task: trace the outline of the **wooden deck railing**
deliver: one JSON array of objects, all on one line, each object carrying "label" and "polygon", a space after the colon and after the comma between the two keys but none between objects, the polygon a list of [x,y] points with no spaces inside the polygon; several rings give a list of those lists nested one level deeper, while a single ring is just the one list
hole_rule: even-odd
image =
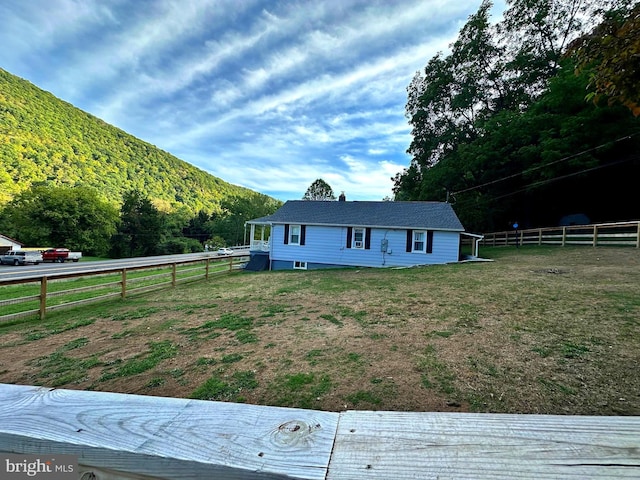
[{"label": "wooden deck railing", "polygon": [[606,223],[599,224],[552,227],[504,231],[485,234],[481,244],[485,246],[530,245],[556,245],[561,246],[570,245],[603,246],[627,246],[640,248],[640,220],[630,222]]},{"label": "wooden deck railing", "polygon": [[[55,273],[27,279],[0,279],[0,322],[35,316],[44,319],[47,313],[59,309],[72,307],[119,297],[124,299],[129,296],[167,287],[175,287],[177,284],[209,278],[213,275],[225,273],[242,267],[248,260],[247,256],[234,256],[217,259],[209,257],[195,260],[178,261],[174,259],[164,262],[155,260],[153,264],[124,267],[103,267],[99,271],[66,273]],[[20,288],[10,288],[18,284]]]},{"label": "wooden deck railing", "polygon": [[[102,480],[149,479],[312,479],[316,480],[419,479],[606,479],[640,478],[640,417],[575,416],[410,412],[345,411],[341,413],[196,400],[55,389],[40,387],[0,384],[0,452],[15,454],[72,455],[78,458],[79,473],[75,478]],[[0,462],[0,478],[4,478],[4,462]]]},{"label": "wooden deck railing", "polygon": [[270,250],[270,241],[268,240],[252,240],[250,246],[250,251],[269,252]]}]

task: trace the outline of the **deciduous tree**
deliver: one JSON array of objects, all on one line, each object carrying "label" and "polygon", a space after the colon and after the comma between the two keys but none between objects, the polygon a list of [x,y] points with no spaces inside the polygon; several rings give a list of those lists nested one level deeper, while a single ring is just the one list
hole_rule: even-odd
[{"label": "deciduous tree", "polygon": [[336,198],[332,189],[330,185],[326,182],[323,179],[319,178],[312,183],[304,194],[303,199],[304,200],[320,201],[325,200],[335,200]]},{"label": "deciduous tree", "polygon": [[640,115],[640,4],[630,10],[622,9],[609,12],[604,21],[588,34],[580,38],[572,44],[569,52],[577,60],[577,72],[585,70],[590,74],[590,94],[586,97],[597,102],[603,97],[611,104],[618,102],[629,108],[636,117]]},{"label": "deciduous tree", "polygon": [[503,112],[523,113],[545,93],[550,79],[559,72],[562,53],[568,43],[596,23],[602,14],[602,9],[625,0],[510,0],[502,21],[493,27],[489,21],[491,1],[485,0],[475,14],[470,16],[453,45],[449,55],[438,54],[429,61],[423,73],[417,73],[408,87],[406,114],[412,127],[412,141],[407,152],[412,156],[410,167],[393,177],[395,199],[422,200],[442,197],[471,169],[461,164],[462,172],[454,172],[452,177],[444,176],[439,185],[427,179],[432,168],[440,162],[474,158],[458,155],[461,147],[487,135],[487,125],[494,124],[492,118],[507,119]]},{"label": "deciduous tree", "polygon": [[38,247],[63,247],[82,251],[88,255],[104,256],[107,252],[109,237],[115,232],[118,215],[117,209],[99,196],[96,190],[88,187],[59,187],[51,185],[37,185],[17,195],[4,209],[2,214],[4,232],[29,246]]},{"label": "deciduous tree", "polygon": [[163,214],[157,210],[151,201],[138,190],[133,190],[124,195],[117,233],[113,236],[112,241],[111,255],[117,258],[155,255],[159,253],[159,247],[164,239],[164,228],[165,224]]}]

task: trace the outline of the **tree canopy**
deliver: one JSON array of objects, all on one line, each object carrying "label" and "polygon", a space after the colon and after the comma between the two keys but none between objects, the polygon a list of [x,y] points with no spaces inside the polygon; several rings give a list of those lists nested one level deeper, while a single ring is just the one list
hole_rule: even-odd
[{"label": "tree canopy", "polygon": [[308,188],[303,197],[303,200],[319,201],[328,200],[335,200],[336,198],[332,189],[330,185],[322,179],[320,178],[314,181]]},{"label": "tree canopy", "polygon": [[611,104],[617,101],[631,110],[634,116],[640,116],[640,3],[629,11],[621,9],[608,12],[604,21],[593,29],[590,33],[579,38],[571,45],[568,53],[574,57],[578,73],[584,70],[589,73],[590,82],[588,88],[593,89],[587,97],[597,102],[604,97]]},{"label": "tree canopy", "polygon": [[117,232],[112,241],[111,256],[118,258],[156,255],[160,253],[160,246],[164,238],[165,228],[165,218],[159,210],[140,192],[135,189],[125,194],[121,210]]},{"label": "tree canopy", "polygon": [[485,1],[463,27],[449,55],[438,54],[429,61],[423,73],[418,72],[408,87],[407,116],[412,127],[412,141],[408,151],[413,157],[410,166],[394,178],[394,193],[397,200],[447,200],[451,202],[467,229],[485,231],[504,228],[517,219],[523,227],[553,225],[566,213],[587,213],[595,222],[637,217],[640,213],[631,197],[633,188],[628,179],[637,177],[639,165],[634,152],[639,146],[640,126],[624,109],[613,107],[599,108],[585,101],[585,89],[589,81],[587,73],[575,76],[575,62],[563,56],[571,42],[593,28],[613,8],[624,8],[615,2],[606,2],[609,10],[602,10],[603,3],[574,0],[510,0],[502,22],[492,25],[489,18],[490,3]]},{"label": "tree canopy", "polygon": [[64,247],[85,252],[86,254],[101,256],[107,254],[110,236],[115,232],[115,227],[118,216],[117,209],[104,199],[99,196],[96,190],[86,187],[59,187],[44,184],[35,186],[18,194],[2,211],[2,220],[0,224],[4,232],[31,247]]},{"label": "tree canopy", "polygon": [[30,247],[65,247],[83,252],[85,256],[109,256],[118,258],[154,255],[187,253],[202,251],[205,244],[218,246],[245,245],[245,221],[267,215],[276,211],[282,203],[262,194],[255,193],[247,197],[230,197],[222,201],[222,214],[209,214],[201,210],[196,216],[192,216],[187,209],[168,213],[157,208],[149,198],[139,191],[133,190],[126,193],[120,211],[100,196],[97,191],[89,187],[59,187],[49,184],[35,185],[20,193],[0,211],[0,231]]}]

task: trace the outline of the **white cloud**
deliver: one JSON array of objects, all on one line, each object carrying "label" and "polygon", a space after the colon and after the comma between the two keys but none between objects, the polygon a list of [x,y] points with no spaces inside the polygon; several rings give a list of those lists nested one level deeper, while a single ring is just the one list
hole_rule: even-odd
[{"label": "white cloud", "polygon": [[[8,46],[0,52],[0,65],[14,65],[21,70],[13,73],[29,78],[23,71],[46,77],[47,84],[41,86],[97,116],[232,183],[292,198],[300,198],[314,179],[324,177],[337,192],[344,190],[351,199],[378,199],[391,194],[391,177],[407,165],[410,130],[404,115],[406,88],[413,76],[437,51],[446,50],[469,14],[479,5],[443,0],[405,0],[401,2],[346,0],[289,0],[278,2],[259,0],[156,0],[144,3],[122,0],[105,3],[97,0],[30,0],[13,9],[0,2],[0,14],[9,30],[0,31],[0,43]],[[54,61],[46,57],[50,50],[58,53]]]}]

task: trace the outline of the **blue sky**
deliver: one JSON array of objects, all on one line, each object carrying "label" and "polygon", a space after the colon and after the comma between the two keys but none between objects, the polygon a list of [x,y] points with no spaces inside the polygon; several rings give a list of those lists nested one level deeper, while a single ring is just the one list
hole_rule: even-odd
[{"label": "blue sky", "polygon": [[[313,1],[205,0],[0,0],[0,67],[127,132],[225,180],[283,200],[299,199],[314,180],[322,177],[337,194],[344,190],[348,200],[378,200],[391,195],[392,177],[410,164],[406,151],[411,139],[409,126],[404,115],[407,84],[439,50],[446,53],[470,14],[475,13],[481,2],[444,0],[317,0]],[[494,16],[502,12],[505,3],[496,1]]]}]

